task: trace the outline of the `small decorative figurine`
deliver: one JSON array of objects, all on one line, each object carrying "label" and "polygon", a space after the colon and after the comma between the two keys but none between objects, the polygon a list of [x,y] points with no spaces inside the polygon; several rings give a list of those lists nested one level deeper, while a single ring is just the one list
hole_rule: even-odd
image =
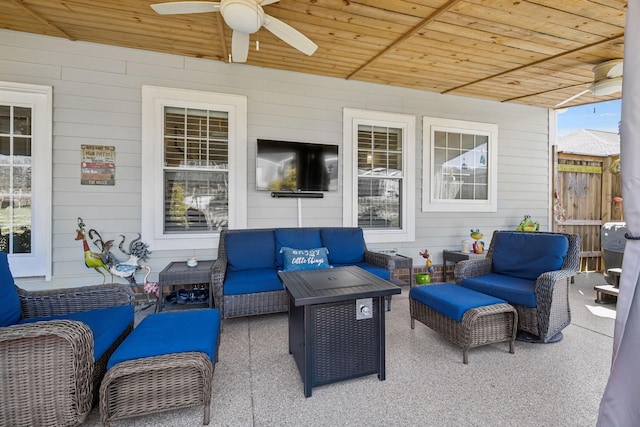
[{"label": "small decorative figurine", "polygon": [[432,267],[432,262],[430,258],[430,254],[426,248],[425,250],[419,253],[425,260],[427,271],[428,273],[433,274],[435,270],[433,266]]},{"label": "small decorative figurine", "polygon": [[[93,268],[103,276],[103,284],[106,279],[105,273],[110,274],[113,281],[113,275],[125,279],[132,285],[136,285],[135,274],[140,267],[139,260],[146,260],[151,252],[148,249],[148,245],[142,242],[140,232],[137,238],[130,242],[128,251],[123,246],[125,240],[125,236],[121,235],[121,241],[118,247],[121,252],[129,257],[125,260],[120,260],[115,257],[111,251],[113,244],[113,240],[104,241],[101,236],[95,229],[90,229],[85,235],[85,224],[79,216],[75,240],[82,240],[84,253],[85,265],[89,268]],[[100,253],[90,251],[86,237],[87,233],[94,245],[100,249]]]},{"label": "small decorative figurine", "polygon": [[539,223],[532,220],[530,215],[525,215],[524,218],[515,230],[516,231],[523,231],[528,232],[539,231],[540,225]]},{"label": "small decorative figurine", "polygon": [[475,230],[471,229],[470,237],[475,240],[472,246],[473,250],[474,253],[478,254],[482,254],[484,250],[484,244],[481,240],[479,240],[483,238],[483,234],[477,229]]}]

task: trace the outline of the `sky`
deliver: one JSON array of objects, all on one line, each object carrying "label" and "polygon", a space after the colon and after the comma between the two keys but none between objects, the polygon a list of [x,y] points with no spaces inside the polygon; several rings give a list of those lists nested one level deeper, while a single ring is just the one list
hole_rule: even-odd
[{"label": "sky", "polygon": [[557,121],[557,137],[561,138],[580,129],[587,129],[613,132],[618,133],[618,126],[621,116],[621,100],[615,100],[568,108],[558,112]]}]

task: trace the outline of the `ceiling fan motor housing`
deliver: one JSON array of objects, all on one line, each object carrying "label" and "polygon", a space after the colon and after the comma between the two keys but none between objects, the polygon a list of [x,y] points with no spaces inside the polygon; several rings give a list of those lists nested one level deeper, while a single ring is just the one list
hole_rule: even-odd
[{"label": "ceiling fan motor housing", "polygon": [[220,4],[220,12],[228,26],[235,31],[241,32],[247,34],[252,34],[258,31],[262,26],[264,22],[264,12],[261,6],[255,0],[223,0]]}]

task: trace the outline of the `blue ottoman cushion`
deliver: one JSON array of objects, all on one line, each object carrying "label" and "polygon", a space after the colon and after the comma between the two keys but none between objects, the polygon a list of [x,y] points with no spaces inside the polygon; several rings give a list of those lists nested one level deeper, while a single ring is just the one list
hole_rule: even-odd
[{"label": "blue ottoman cushion", "polygon": [[77,312],[61,315],[31,318],[23,319],[20,324],[52,320],[72,320],[81,322],[87,325],[92,331],[94,343],[94,360],[98,360],[104,353],[130,325],[134,320],[134,307],[130,305],[126,305],[93,310],[81,312]]},{"label": "blue ottoman cushion", "polygon": [[460,286],[455,284],[439,284],[435,285],[418,286],[411,289],[409,297],[423,304],[460,323],[465,312],[471,309],[489,305],[505,303],[504,300],[480,293]]},{"label": "blue ottoman cushion", "polygon": [[128,360],[178,353],[191,352],[201,352],[206,354],[214,364],[218,345],[221,321],[219,309],[203,309],[153,314],[143,319],[140,323],[116,350],[109,360],[107,367],[109,369],[121,362]]},{"label": "blue ottoman cushion", "polygon": [[504,299],[511,304],[527,307],[537,307],[535,291],[536,280],[531,280],[493,273],[488,274],[476,277],[463,279],[460,286],[473,290]]}]

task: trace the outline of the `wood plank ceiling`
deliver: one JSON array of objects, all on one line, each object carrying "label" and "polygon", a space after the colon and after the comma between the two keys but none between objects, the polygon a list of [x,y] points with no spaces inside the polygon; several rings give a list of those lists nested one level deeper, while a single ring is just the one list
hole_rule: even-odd
[{"label": "wood plank ceiling", "polygon": [[[593,80],[592,67],[607,60],[623,57],[624,29],[627,0],[281,0],[264,7],[265,12],[291,25],[315,42],[320,48],[311,56],[304,55],[263,29],[252,35],[247,64],[257,66],[431,91],[553,108],[556,104],[588,88]],[[163,0],[0,0],[0,28],[79,40],[228,62],[232,32],[218,12],[184,15],[158,15],[149,6]],[[597,98],[589,92],[564,105],[569,106],[620,98],[620,93]],[[254,48],[256,39],[261,43],[258,51]]]}]

